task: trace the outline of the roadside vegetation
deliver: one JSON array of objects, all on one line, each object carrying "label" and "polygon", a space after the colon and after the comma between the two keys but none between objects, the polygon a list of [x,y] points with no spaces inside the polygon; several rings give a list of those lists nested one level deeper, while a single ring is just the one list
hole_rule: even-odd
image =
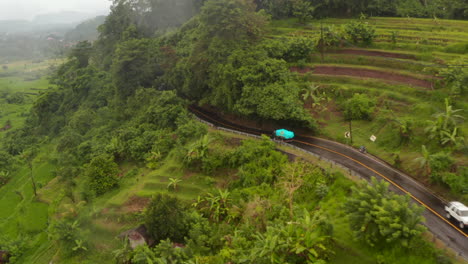
[{"label": "roadside vegetation", "polygon": [[[468,202],[468,173],[466,153],[467,67],[458,67],[467,61],[468,22],[438,18],[465,18],[457,0],[446,13],[440,13],[435,1],[427,1],[422,13],[416,13],[409,0],[401,1],[401,6],[388,5],[386,10],[366,8],[355,14],[356,19],[321,18],[317,15],[342,16],[335,7],[315,6],[313,1],[262,1],[258,7],[253,1],[224,0],[191,1],[178,0],[176,4],[198,14],[185,13],[181,22],[159,20],[167,6],[145,6],[146,1],[115,1],[94,43],[78,42],[58,67],[51,61],[32,64],[21,62],[5,64],[0,72],[0,250],[9,251],[10,263],[260,263],[451,263],[459,261],[451,252],[435,245],[423,223],[422,208],[410,202],[410,198],[390,192],[386,183],[373,179],[371,183],[361,182],[340,169],[292,150],[278,147],[266,137],[251,139],[212,129],[197,121],[186,107],[194,103],[237,119],[284,125],[355,146],[365,145],[369,152],[406,171],[442,196]],[[344,137],[350,121],[352,125],[353,143]],[[371,14],[398,15],[406,18],[373,18]],[[347,7],[355,1],[336,1]],[[368,141],[371,135],[378,137],[375,142]]]}]

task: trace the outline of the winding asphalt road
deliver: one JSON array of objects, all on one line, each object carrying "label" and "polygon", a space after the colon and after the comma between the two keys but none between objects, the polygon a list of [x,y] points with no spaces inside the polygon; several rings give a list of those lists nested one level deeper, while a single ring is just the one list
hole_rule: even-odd
[{"label": "winding asphalt road", "polygon": [[[363,154],[353,148],[343,144],[319,138],[302,135],[296,135],[296,137],[288,143],[303,149],[335,162],[355,172],[365,179],[369,181],[371,177],[383,179],[390,183],[390,189],[398,193],[410,195],[413,201],[425,207],[426,209],[423,214],[426,219],[425,224],[433,234],[466,260],[468,260],[468,229],[462,230],[458,227],[458,223],[446,219],[444,209],[445,201],[435,195],[428,189],[414,180],[409,176],[393,168],[389,165],[375,157],[368,154]],[[199,118],[208,122],[217,127],[222,127],[246,133],[257,135],[265,134],[269,135],[272,131],[265,131],[255,128],[251,128],[238,125],[225,120],[216,114],[195,106],[190,106],[189,110]]]}]

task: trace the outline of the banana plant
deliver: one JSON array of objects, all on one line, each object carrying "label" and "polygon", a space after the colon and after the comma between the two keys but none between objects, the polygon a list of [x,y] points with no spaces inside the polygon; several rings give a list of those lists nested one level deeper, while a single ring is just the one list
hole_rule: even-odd
[{"label": "banana plant", "polygon": [[182,180],[175,178],[169,178],[168,189],[172,189],[171,188],[175,191],[177,191],[178,185]]}]

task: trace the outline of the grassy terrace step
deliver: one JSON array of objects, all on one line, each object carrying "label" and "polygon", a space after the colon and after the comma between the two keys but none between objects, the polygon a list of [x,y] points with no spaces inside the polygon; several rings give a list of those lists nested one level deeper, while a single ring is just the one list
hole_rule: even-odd
[{"label": "grassy terrace step", "polygon": [[431,95],[426,92],[409,86],[403,85],[388,84],[375,79],[367,79],[363,80],[345,76],[316,75],[309,75],[308,78],[311,82],[317,83],[326,87],[356,91],[356,92],[373,91],[377,95],[383,95],[398,101],[409,104],[416,103],[423,98],[427,98]]},{"label": "grassy terrace step", "polygon": [[326,66],[333,67],[333,66],[346,68],[361,69],[365,69],[372,70],[389,73],[392,73],[424,80],[434,80],[435,78],[434,76],[430,75],[426,75],[403,70],[389,69],[378,67],[366,65],[358,65],[338,64],[313,64],[310,66]]},{"label": "grassy terrace step", "polygon": [[356,52],[357,54],[364,53],[365,53],[370,56],[375,56],[379,57],[380,56],[402,59],[418,61],[421,60],[432,61],[432,59],[427,57],[428,56],[423,56],[422,57],[420,53],[412,52],[405,52],[389,50],[376,49],[366,48],[344,48],[340,49],[340,48],[335,49],[331,48],[328,48],[327,51],[329,53],[341,53],[345,51]]},{"label": "grassy terrace step", "polygon": [[[390,39],[392,35],[392,32],[398,32],[398,35],[396,36],[397,40],[407,40],[416,41],[427,40],[431,42],[441,43],[448,42],[460,42],[467,41],[468,37],[468,33],[451,33],[453,34],[438,33],[427,31],[422,31],[400,30],[392,30],[377,28],[376,32],[377,38],[385,38]],[[430,32],[430,35],[426,34]]]},{"label": "grassy terrace step", "polygon": [[[387,69],[402,70],[415,73],[421,73],[425,68],[430,67],[434,65],[433,63],[421,62],[403,59],[391,58],[385,57],[369,56],[354,54],[345,54],[325,53],[323,63],[330,64],[338,65],[342,64],[351,65],[365,66],[367,65],[375,67]],[[315,53],[310,56],[310,62],[315,63],[322,63],[322,59],[320,54]],[[437,67],[440,65],[436,65]]]},{"label": "grassy terrace step", "polygon": [[[371,18],[365,21],[376,27],[377,38],[372,46],[374,48],[393,50],[402,50],[428,53],[429,52],[451,52],[463,53],[463,49],[457,48],[452,48],[453,45],[463,45],[463,43],[468,43],[468,21],[448,20],[418,19],[394,18]],[[316,20],[312,21],[306,25],[301,25],[294,19],[286,19],[288,20],[273,21],[270,25],[270,37],[286,37],[305,36],[315,38],[320,38],[320,24],[322,23],[326,26],[332,25],[337,27],[357,19],[330,19]],[[391,37],[393,31],[397,31],[396,44],[392,43]],[[355,46],[350,42],[348,46]]]},{"label": "grassy terrace step", "polygon": [[[387,82],[397,83],[400,82],[414,82],[411,84],[422,88],[419,89],[428,89],[432,87],[431,83],[435,81],[435,77],[427,75],[418,74],[406,71],[397,70],[391,69],[387,69],[369,66],[361,66],[342,64],[312,64],[307,66],[308,68],[303,69],[295,68],[295,71],[301,72],[303,73],[311,71],[313,74],[315,68],[315,74],[325,74],[324,70],[330,69],[327,75],[342,75],[349,76],[357,78],[364,76],[363,78],[383,79]],[[335,74],[333,73],[333,69],[344,70],[344,71],[348,70],[353,72],[343,74],[339,71]],[[366,74],[369,70],[372,76],[375,72],[376,77],[372,77],[367,75]],[[363,70],[362,75],[359,74],[358,70]]]},{"label": "grassy terrace step", "polygon": [[[402,28],[394,28],[386,26],[383,27],[377,24],[369,23],[376,27],[376,33],[378,37],[390,38],[392,32],[398,32],[397,39],[423,40],[424,39],[430,40],[435,42],[460,41],[468,41],[468,31],[463,32],[439,31],[434,31],[430,29],[424,30],[414,30],[408,27]],[[313,35],[320,35],[320,21],[312,21],[307,25],[293,24],[285,25],[274,23],[270,24],[270,29],[277,32],[290,33]],[[330,25],[335,26],[337,30],[343,25],[354,20],[350,19],[349,19],[334,23],[327,23],[327,21],[322,22],[325,27]],[[430,35],[426,34],[430,32]]]},{"label": "grassy terrace step", "polygon": [[[435,20],[433,19],[417,18],[397,18],[373,17],[366,20],[371,24],[380,27],[387,27],[389,26],[401,29],[401,30],[410,29],[419,31],[450,31],[464,32],[468,33],[468,21],[456,20],[439,19]],[[347,22],[352,19],[338,19],[335,18],[331,19],[324,19],[323,22],[333,24],[342,24]]]}]

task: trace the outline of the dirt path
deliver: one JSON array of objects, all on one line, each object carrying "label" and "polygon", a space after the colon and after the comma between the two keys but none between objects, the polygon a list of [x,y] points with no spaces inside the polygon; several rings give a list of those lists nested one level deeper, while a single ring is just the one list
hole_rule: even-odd
[{"label": "dirt path", "polygon": [[340,50],[331,51],[328,53],[337,54],[345,54],[360,55],[367,56],[382,57],[393,58],[402,59],[417,60],[416,56],[408,54],[394,53],[380,51],[376,51],[357,49],[344,49]]},{"label": "dirt path", "polygon": [[[386,82],[391,83],[406,84],[415,87],[421,87],[427,89],[431,89],[433,86],[432,81],[424,80],[413,77],[390,72],[386,72],[374,70],[357,68],[340,67],[334,66],[316,66],[313,70],[309,68],[305,68],[301,69],[297,67],[293,67],[289,70],[296,72],[303,73],[313,71],[314,74],[332,75],[349,76],[363,78],[369,78],[380,79]],[[429,75],[428,78],[432,78]]]}]

